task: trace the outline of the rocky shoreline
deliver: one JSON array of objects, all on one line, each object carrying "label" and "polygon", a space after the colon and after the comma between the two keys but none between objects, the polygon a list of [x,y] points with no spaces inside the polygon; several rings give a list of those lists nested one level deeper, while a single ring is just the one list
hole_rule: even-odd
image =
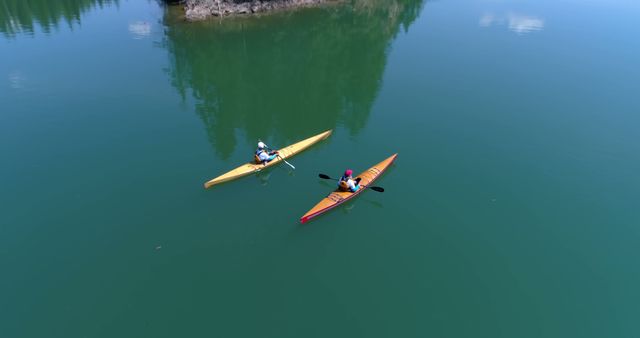
[{"label": "rocky shoreline", "polygon": [[184,5],[185,11],[185,16],[187,20],[201,20],[211,16],[217,16],[221,17],[225,16],[248,15],[267,12],[277,10],[290,9],[302,7],[311,7],[329,2],[332,0],[266,0],[262,1],[258,0],[249,1],[235,0],[186,0]]}]

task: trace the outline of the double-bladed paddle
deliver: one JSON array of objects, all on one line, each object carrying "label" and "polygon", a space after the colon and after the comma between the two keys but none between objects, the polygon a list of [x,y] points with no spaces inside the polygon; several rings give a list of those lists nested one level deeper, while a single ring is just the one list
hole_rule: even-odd
[{"label": "double-bladed paddle", "polygon": [[[384,192],[384,188],[376,186],[364,186],[364,188],[368,188],[378,192]],[[332,180],[339,181],[339,179],[332,178],[329,176],[325,174],[320,173],[318,176],[319,176],[319,178]]]}]

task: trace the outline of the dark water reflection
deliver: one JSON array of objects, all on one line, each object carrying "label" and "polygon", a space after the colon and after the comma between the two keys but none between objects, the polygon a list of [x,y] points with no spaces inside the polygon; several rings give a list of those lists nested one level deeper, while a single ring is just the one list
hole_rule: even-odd
[{"label": "dark water reflection", "polygon": [[214,19],[198,23],[185,23],[170,15],[166,17],[166,44],[172,58],[169,72],[174,86],[185,99],[191,95],[195,100],[197,113],[204,123],[211,143],[224,159],[233,152],[236,142],[235,130],[242,130],[249,141],[272,134],[281,144],[308,136],[310,133],[344,125],[353,135],[364,126],[380,86],[390,43],[402,28],[407,29],[419,14],[423,1],[418,0],[396,1],[355,1],[350,5],[304,10],[261,17],[218,20]]},{"label": "dark water reflection", "polygon": [[62,24],[71,28],[75,25],[80,23],[80,19],[82,14],[91,10],[97,6],[102,7],[113,4],[118,5],[119,0],[0,0],[0,32],[7,37],[13,37],[18,34],[33,34],[36,30],[41,29],[44,33],[49,34],[52,30],[56,29]]}]

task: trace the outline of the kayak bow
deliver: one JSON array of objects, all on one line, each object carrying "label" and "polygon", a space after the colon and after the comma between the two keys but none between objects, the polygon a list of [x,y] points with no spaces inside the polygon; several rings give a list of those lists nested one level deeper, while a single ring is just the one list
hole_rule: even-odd
[{"label": "kayak bow", "polygon": [[257,172],[281,162],[285,159],[293,156],[298,153],[327,138],[332,134],[332,129],[324,132],[301,141],[289,146],[279,149],[279,156],[265,165],[252,162],[247,163],[236,168],[205,183],[204,185],[205,189],[217,184],[218,184],[232,180]]},{"label": "kayak bow", "polygon": [[395,160],[398,154],[397,153],[375,165],[364,172],[357,176],[361,178],[360,187],[356,192],[347,192],[337,189],[332,192],[304,215],[301,217],[300,222],[304,224],[311,219],[320,215],[342,204],[358,195],[362,192],[380,176]]}]

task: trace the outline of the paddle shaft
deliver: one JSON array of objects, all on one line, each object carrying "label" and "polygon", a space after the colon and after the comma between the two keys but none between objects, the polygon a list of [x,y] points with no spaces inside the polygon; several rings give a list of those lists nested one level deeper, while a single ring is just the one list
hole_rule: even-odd
[{"label": "paddle shaft", "polygon": [[283,161],[294,170],[296,169],[295,166],[294,166],[290,163],[287,161],[282,157],[278,154],[275,155]]}]

